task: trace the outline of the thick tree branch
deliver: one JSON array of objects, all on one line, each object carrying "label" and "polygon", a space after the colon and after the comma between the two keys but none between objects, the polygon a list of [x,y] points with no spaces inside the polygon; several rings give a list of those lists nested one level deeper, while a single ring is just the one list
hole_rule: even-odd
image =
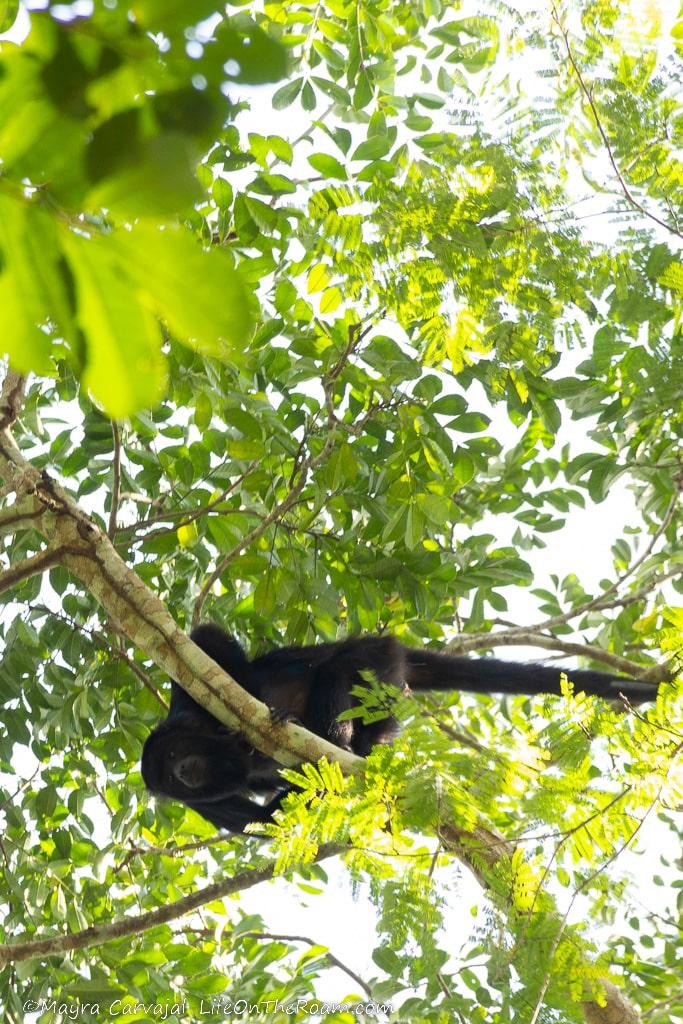
[{"label": "thick tree branch", "polygon": [[26,495],[6,508],[0,510],[0,536],[14,534],[22,529],[33,529],[36,524],[35,520],[41,516],[42,510],[32,496]]},{"label": "thick tree branch", "polygon": [[25,378],[11,370],[6,374],[0,394],[0,430],[6,430],[15,422],[19,415],[23,401],[25,389]]}]

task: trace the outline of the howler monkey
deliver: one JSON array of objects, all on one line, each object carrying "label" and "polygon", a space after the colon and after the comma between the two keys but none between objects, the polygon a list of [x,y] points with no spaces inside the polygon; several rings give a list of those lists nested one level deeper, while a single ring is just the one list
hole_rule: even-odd
[{"label": "howler monkey", "polygon": [[[490,658],[474,659],[406,647],[390,636],[356,638],[310,646],[281,648],[249,661],[239,643],[211,623],[194,628],[190,638],[250,694],[267,704],[276,716],[295,718],[310,731],[363,757],[374,744],[390,742],[397,734],[398,722],[391,716],[367,725],[360,718],[338,721],[338,714],[359,704],[350,689],[364,683],[362,672],[401,689],[426,690],[457,690],[509,694],[560,693],[560,668],[536,664],[515,663]],[[147,788],[153,793],[178,799],[220,828],[241,833],[249,822],[269,822],[287,789],[278,773],[279,763],[252,748],[247,741],[220,723],[173,681],[169,714],[149,735],[142,752],[142,775]],[[622,694],[635,703],[655,698],[656,686],[641,681],[578,668],[568,672],[577,689],[609,699]]]}]

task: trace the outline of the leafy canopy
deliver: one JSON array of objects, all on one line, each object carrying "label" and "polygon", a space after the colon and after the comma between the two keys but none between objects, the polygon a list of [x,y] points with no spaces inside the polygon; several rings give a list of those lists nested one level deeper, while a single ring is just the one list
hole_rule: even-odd
[{"label": "leafy canopy", "polygon": [[[33,373],[13,434],[23,455],[66,488],[183,628],[201,614],[224,624],[252,650],[384,629],[413,645],[454,641],[464,653],[532,645],[542,657],[579,655],[599,668],[662,678],[664,661],[681,657],[682,200],[681,21],[608,2],[524,8],[482,0],[464,9],[441,0],[334,0],[227,4],[138,0],[80,8],[29,2],[0,58],[0,338],[14,370]],[[571,691],[571,668],[562,699],[395,699],[406,729],[397,744],[371,754],[364,779],[346,779],[334,764],[305,765],[288,775],[298,788],[267,846],[253,838],[219,837],[192,812],[147,798],[138,771],[140,748],[165,706],[164,675],[142,653],[150,624],[132,602],[115,630],[91,589],[60,562],[39,562],[61,526],[16,516],[32,495],[12,492],[12,450],[0,454],[8,609],[0,667],[3,941],[81,935],[75,947],[17,962],[0,976],[7,1020],[24,1020],[25,990],[70,1004],[187,1000],[191,1014],[207,999],[302,1002],[296,1015],[276,1008],[272,1020],[307,1019],[330,989],[328,944],[346,966],[325,922],[341,912],[313,910],[328,882],[327,868],[311,861],[328,841],[342,844],[355,885],[377,905],[377,945],[363,976],[334,975],[340,993],[401,1005],[401,1019],[521,1022],[584,1020],[583,999],[597,1021],[612,977],[656,1024],[681,1012],[679,973],[681,886],[676,870],[682,793],[680,689],[667,684],[653,706],[630,716]],[[297,882],[311,905],[300,942],[212,888],[199,914],[131,921],[222,879],[238,888],[307,859]],[[488,889],[452,892],[454,845]],[[593,528],[612,519],[611,552],[584,557]],[[638,841],[651,851],[631,889],[622,863]],[[370,681],[365,714],[380,713],[388,697]],[[86,933],[87,928],[128,921],[130,931]],[[19,7],[0,5],[6,31]]]}]

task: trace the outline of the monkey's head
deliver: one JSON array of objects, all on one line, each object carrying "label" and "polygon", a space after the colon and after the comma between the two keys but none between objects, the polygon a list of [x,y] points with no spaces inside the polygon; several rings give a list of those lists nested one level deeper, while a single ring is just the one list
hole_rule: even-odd
[{"label": "monkey's head", "polygon": [[170,727],[163,723],[150,734],[142,750],[141,771],[146,787],[153,793],[187,801],[211,802],[235,793],[244,786],[249,774],[250,749],[238,736],[223,729],[210,729],[202,722],[183,723],[178,718]]}]

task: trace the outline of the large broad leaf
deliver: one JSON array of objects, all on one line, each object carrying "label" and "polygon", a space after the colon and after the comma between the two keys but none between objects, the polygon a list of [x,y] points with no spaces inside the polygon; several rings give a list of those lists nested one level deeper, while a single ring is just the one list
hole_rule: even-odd
[{"label": "large broad leaf", "polygon": [[122,418],[147,405],[155,405],[162,395],[166,380],[159,325],[150,310],[136,298],[134,283],[128,276],[117,255],[103,238],[88,239],[68,232],[65,236],[65,250],[75,279],[78,308],[78,320],[86,340],[86,355],[82,382],[113,417]]},{"label": "large broad leaf", "polygon": [[0,322],[1,350],[9,355],[13,367],[22,372],[50,372],[53,366],[50,357],[52,345],[51,337],[57,329],[66,339],[73,339],[73,326],[55,225],[51,217],[25,200],[0,194]]},{"label": "large broad leaf", "polygon": [[136,0],[130,6],[136,17],[141,23],[156,31],[163,31],[170,36],[183,32],[188,26],[195,25],[216,12],[221,6],[213,0],[193,0],[193,4],[189,4],[184,0]]},{"label": "large broad leaf", "polygon": [[209,251],[203,250],[191,234],[182,229],[160,229],[147,225],[139,225],[131,232],[119,232],[107,240],[134,281],[134,289],[141,301],[165,321],[178,340],[209,354],[221,357],[229,355],[234,359],[251,334],[255,317],[255,300],[236,270],[228,253],[216,249]]},{"label": "large broad leaf", "polygon": [[87,355],[83,382],[112,416],[124,417],[146,405],[156,405],[165,387],[165,366],[161,351],[162,336],[158,320],[164,320],[178,340],[216,356],[237,358],[242,343],[249,337],[253,321],[250,296],[225,252],[206,252],[183,230],[163,230],[140,225],[133,230],[89,238],[64,231],[64,248],[76,282],[79,325],[85,337]]},{"label": "large broad leaf", "polygon": [[287,75],[288,61],[287,50],[279,43],[264,32],[246,17],[238,17],[219,25],[214,34],[214,41],[206,48],[204,57],[201,62],[202,70],[218,63],[226,72],[229,79],[245,83],[256,84],[279,81]]},{"label": "large broad leaf", "polygon": [[0,64],[0,156],[4,174],[9,173],[16,180],[27,179],[40,185],[50,181],[51,195],[71,200],[80,195],[82,180],[82,151],[86,134],[85,126],[67,110],[61,109],[54,103],[46,83],[41,75],[41,64],[31,55],[3,43]]},{"label": "large broad leaf", "polygon": [[0,32],[6,32],[11,28],[15,21],[19,10],[19,0],[0,0]]},{"label": "large broad leaf", "polygon": [[142,142],[137,149],[137,159],[124,166],[114,174],[106,175],[87,196],[86,204],[91,210],[105,209],[115,216],[148,217],[167,217],[188,209],[201,197],[201,190],[194,172],[197,154],[192,140],[180,134],[166,133]]}]

